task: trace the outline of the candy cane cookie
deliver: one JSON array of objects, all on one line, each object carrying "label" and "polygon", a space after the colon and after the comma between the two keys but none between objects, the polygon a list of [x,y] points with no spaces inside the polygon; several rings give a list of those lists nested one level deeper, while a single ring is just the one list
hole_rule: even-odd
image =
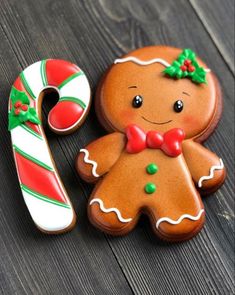
[{"label": "candy cane cookie", "polygon": [[69,62],[62,60],[54,60],[50,59],[37,62],[26,68],[18,77],[13,84],[10,95],[9,104],[9,130],[11,133],[13,151],[19,182],[25,202],[32,218],[37,227],[42,231],[48,233],[56,233],[65,232],[69,230],[74,226],[76,219],[72,205],[61,181],[52,158],[43,129],[41,122],[41,104],[45,91],[53,89],[59,93],[59,102],[53,107],[48,116],[48,122],[50,127],[54,132],[62,134],[67,134],[72,132],[80,126],[84,120],[88,112],[90,104],[90,87],[86,76],[82,70],[77,66]]}]

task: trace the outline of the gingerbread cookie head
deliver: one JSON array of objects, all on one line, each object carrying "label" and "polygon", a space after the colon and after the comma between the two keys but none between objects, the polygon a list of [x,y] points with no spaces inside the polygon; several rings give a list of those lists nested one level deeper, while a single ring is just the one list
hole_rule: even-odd
[{"label": "gingerbread cookie head", "polygon": [[161,46],[152,46],[138,49],[129,53],[122,58],[115,60],[114,63],[103,78],[98,89],[96,102],[98,115],[102,124],[110,131],[119,131],[124,132],[126,126],[134,123],[145,130],[156,130],[161,132],[165,132],[173,128],[180,128],[184,130],[186,139],[192,138],[197,139],[205,139],[218,121],[221,101],[218,83],[208,67],[196,56],[194,52],[188,49],[183,50],[171,47]]}]

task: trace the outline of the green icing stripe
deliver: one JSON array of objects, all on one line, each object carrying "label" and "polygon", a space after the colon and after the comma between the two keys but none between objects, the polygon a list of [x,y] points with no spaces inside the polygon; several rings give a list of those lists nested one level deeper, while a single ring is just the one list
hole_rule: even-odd
[{"label": "green icing stripe", "polygon": [[79,76],[83,75],[85,74],[81,71],[76,73],[75,73],[70,76],[61,83],[58,87],[60,89],[65,85],[75,78]]},{"label": "green icing stripe", "polygon": [[36,99],[36,97],[30,87],[25,77],[23,72],[21,72],[20,77],[21,80],[26,90],[33,99]]},{"label": "green icing stripe", "polygon": [[21,124],[20,126],[27,131],[38,138],[42,140],[43,140],[42,136],[41,136],[30,128],[24,124]]},{"label": "green icing stripe", "polygon": [[27,159],[44,168],[47,170],[52,171],[54,171],[53,168],[52,168],[44,163],[40,161],[29,155],[23,151],[15,145],[13,145],[13,149]]},{"label": "green icing stripe", "polygon": [[70,205],[62,203],[62,202],[56,200],[50,199],[50,198],[46,196],[36,192],[30,189],[26,186],[22,184],[21,185],[21,189],[26,192],[28,193],[34,197],[35,197],[43,201],[45,201],[49,203],[63,207],[69,209],[71,208]]},{"label": "green icing stripe", "polygon": [[86,104],[80,99],[75,97],[62,97],[58,100],[61,102],[62,101],[70,101],[78,104],[84,109],[86,108]]},{"label": "green icing stripe", "polygon": [[44,87],[48,85],[47,77],[46,72],[46,64],[47,60],[42,60],[41,62],[40,71],[42,79],[42,82]]}]

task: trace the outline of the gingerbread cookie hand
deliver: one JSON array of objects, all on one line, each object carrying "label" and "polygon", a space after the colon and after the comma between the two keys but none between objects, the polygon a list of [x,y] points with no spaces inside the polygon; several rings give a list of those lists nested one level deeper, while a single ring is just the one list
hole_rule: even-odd
[{"label": "gingerbread cookie hand", "polygon": [[[113,157],[112,150],[102,138],[97,155],[95,145],[92,149],[92,158],[96,159],[104,166],[104,170],[100,170],[103,177],[97,184],[88,203],[88,215],[92,224],[103,231],[115,235],[121,235],[127,233],[133,229],[142,213],[148,215],[152,227],[157,236],[163,239],[171,241],[181,241],[191,238],[199,232],[205,222],[205,210],[198,189],[202,190],[207,193],[219,187],[225,176],[222,163],[218,157],[199,144],[211,134],[218,122],[221,114],[221,95],[217,80],[203,61],[199,59],[191,49],[180,49],[164,46],[152,46],[138,49],[115,61],[101,81],[97,91],[96,100],[96,109],[99,120],[108,131],[122,134],[124,147],[118,147],[118,156]],[[92,172],[80,161],[78,170],[83,177]],[[108,165],[103,164],[111,157],[112,161],[108,161]]]},{"label": "gingerbread cookie hand", "polygon": [[89,182],[94,182],[98,181],[100,177],[107,173],[118,159],[125,145],[125,138],[123,134],[117,132],[105,136],[91,143],[85,148],[81,149],[76,161],[76,167],[78,172],[85,181]]},{"label": "gingerbread cookie hand", "polygon": [[201,193],[205,194],[210,193],[216,190],[221,186],[224,181],[226,174],[226,170],[224,166],[223,160],[209,150],[204,147],[200,144],[191,140],[187,140],[183,142],[183,152],[186,162],[196,186],[200,189]]}]

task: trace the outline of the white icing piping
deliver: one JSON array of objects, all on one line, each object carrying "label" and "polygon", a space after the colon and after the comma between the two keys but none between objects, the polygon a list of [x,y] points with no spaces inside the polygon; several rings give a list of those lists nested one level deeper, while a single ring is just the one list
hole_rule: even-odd
[{"label": "white icing piping", "polygon": [[[149,65],[155,63],[159,63],[166,67],[169,67],[170,65],[166,60],[159,58],[152,59],[147,61],[144,61],[132,56],[129,57],[117,59],[114,62],[114,64],[127,62],[130,61],[135,63],[139,65]],[[209,69],[204,69],[206,73],[212,71]]]},{"label": "white icing piping", "polygon": [[157,230],[159,227],[160,223],[165,222],[167,222],[174,225],[179,224],[184,219],[189,219],[194,221],[199,220],[201,216],[204,211],[204,209],[201,209],[197,216],[193,216],[188,214],[183,214],[185,215],[180,216],[180,218],[176,220],[173,220],[167,217],[163,217],[158,220],[156,224]]},{"label": "white icing piping", "polygon": [[214,171],[217,170],[221,170],[225,167],[224,166],[222,159],[220,159],[220,165],[215,165],[210,168],[210,174],[207,176],[203,176],[199,179],[198,183],[198,187],[202,188],[200,187],[202,187],[202,182],[206,180],[212,179],[214,176]]},{"label": "white icing piping", "polygon": [[166,67],[167,67],[171,65],[166,61],[160,58],[157,58],[146,61],[143,61],[135,57],[131,56],[129,57],[118,59],[117,58],[114,62],[114,64],[127,62],[130,61],[131,61],[137,64],[142,65],[149,65],[155,63],[159,63],[165,66]]},{"label": "white icing piping", "polygon": [[116,208],[110,208],[106,209],[103,204],[103,201],[101,199],[97,198],[96,198],[92,200],[91,199],[90,205],[95,204],[93,203],[98,203],[100,206],[100,210],[106,213],[110,213],[112,212],[116,213],[117,217],[118,218],[120,222],[126,223],[131,221],[132,219],[133,218],[128,218],[126,219],[122,217],[120,211]]},{"label": "white icing piping", "polygon": [[96,171],[98,165],[97,164],[95,161],[89,160],[89,153],[87,149],[80,149],[80,152],[83,152],[85,154],[84,158],[84,162],[88,164],[91,164],[93,166],[92,169],[92,175],[96,177],[99,177],[99,173],[98,175]]}]

